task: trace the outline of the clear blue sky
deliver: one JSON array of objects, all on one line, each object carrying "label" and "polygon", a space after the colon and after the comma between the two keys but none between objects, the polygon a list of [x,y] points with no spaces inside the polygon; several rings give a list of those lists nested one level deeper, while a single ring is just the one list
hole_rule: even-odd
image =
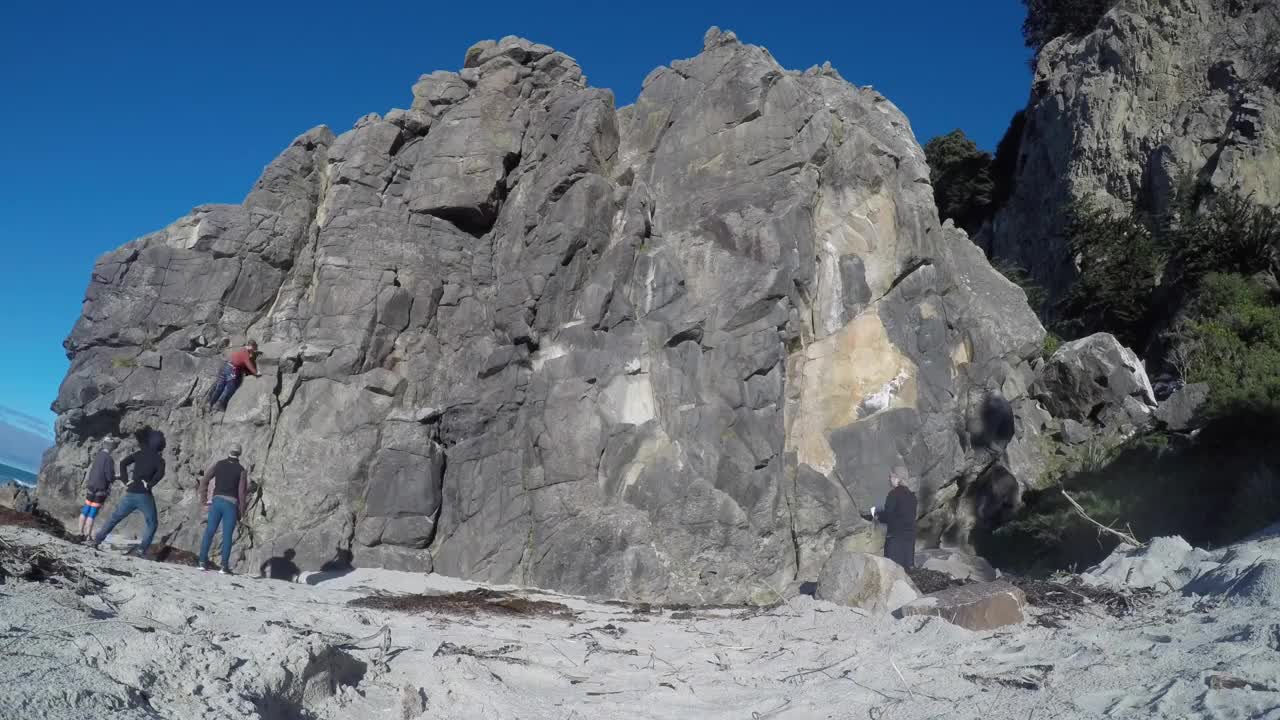
[{"label": "clear blue sky", "polygon": [[735,31],[744,42],[766,46],[785,68],[802,69],[828,60],[851,82],[874,85],[907,113],[921,142],[959,126],[990,150],[1028,94],[1030,78],[1019,30],[1023,14],[1020,0],[809,3],[685,2],[425,2],[137,2],[36,2],[13,0],[0,9],[0,154],[9,170],[0,197],[0,332],[0,404],[46,419],[67,363],[61,343],[74,322],[96,257],[144,233],[161,228],[203,202],[240,202],[259,172],[293,137],[322,122],[340,133],[362,115],[409,105],[412,84],[421,73],[460,67],[466,49],[477,40],[517,34],[552,46],[577,58],[592,85],[613,89],[620,105],[631,103],[650,69],[699,52],[704,31],[713,24]]}]

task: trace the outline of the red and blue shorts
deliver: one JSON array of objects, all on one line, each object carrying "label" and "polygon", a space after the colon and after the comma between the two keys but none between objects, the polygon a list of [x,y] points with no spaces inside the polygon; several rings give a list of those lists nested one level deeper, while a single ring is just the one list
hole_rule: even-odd
[{"label": "red and blue shorts", "polygon": [[108,496],[108,492],[94,492],[92,491],[87,494],[81,514],[86,517],[94,519],[104,504]]}]

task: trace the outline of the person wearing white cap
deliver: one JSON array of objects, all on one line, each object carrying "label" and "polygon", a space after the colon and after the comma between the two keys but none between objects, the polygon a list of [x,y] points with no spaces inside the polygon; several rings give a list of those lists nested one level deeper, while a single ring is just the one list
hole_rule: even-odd
[{"label": "person wearing white cap", "polygon": [[79,532],[81,541],[92,537],[94,524],[97,516],[109,495],[111,486],[116,481],[115,464],[112,453],[118,442],[116,438],[108,436],[103,440],[98,452],[86,473],[84,479],[86,490],[85,504],[82,509],[79,522]]},{"label": "person wearing white cap", "polygon": [[234,531],[246,507],[248,492],[247,470],[240,464],[241,447],[238,443],[232,445],[226,458],[214,464],[205,474],[199,483],[198,496],[203,499],[208,510],[207,523],[200,547],[199,563],[202,570],[213,570],[208,558],[213,536],[221,524],[222,529],[221,562],[220,573],[231,574],[230,560]]}]

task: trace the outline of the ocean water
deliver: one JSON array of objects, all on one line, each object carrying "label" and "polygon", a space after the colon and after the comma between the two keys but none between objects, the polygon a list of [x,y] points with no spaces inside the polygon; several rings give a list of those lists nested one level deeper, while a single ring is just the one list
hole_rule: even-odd
[{"label": "ocean water", "polygon": [[31,473],[0,462],[0,486],[11,484],[15,483],[30,487],[34,487],[36,483],[36,475]]}]

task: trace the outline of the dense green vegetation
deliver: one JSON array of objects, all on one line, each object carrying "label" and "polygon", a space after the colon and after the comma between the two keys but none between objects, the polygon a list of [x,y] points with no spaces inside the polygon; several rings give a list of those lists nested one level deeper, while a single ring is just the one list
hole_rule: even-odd
[{"label": "dense green vegetation", "polygon": [[932,139],[925,145],[924,150],[930,169],[930,177],[940,218],[952,220],[972,235],[990,215],[995,185],[990,175],[991,155],[982,151],[960,129]]},{"label": "dense green vegetation", "polygon": [[[1131,533],[1140,539],[1176,534],[1201,547],[1220,546],[1263,528],[1280,516],[1280,447],[1274,439],[1280,431],[1280,412],[1249,406],[1221,407],[1215,418],[1194,439],[1161,433],[1142,436],[1095,458],[1103,462],[1085,467],[1064,480],[1062,486],[1097,521]],[[1017,519],[977,539],[978,550],[1000,568],[1025,573],[1087,567],[1101,561],[1119,541],[1079,517],[1056,486],[1026,494],[1026,507]]]},{"label": "dense green vegetation", "polygon": [[1077,259],[1078,277],[1070,292],[1054,311],[1054,330],[1066,338],[1082,337],[1103,330],[1110,332],[1130,347],[1141,347],[1149,322],[1148,314],[1167,259],[1163,244],[1146,223],[1136,216],[1117,213],[1090,205],[1080,205],[1070,210],[1066,231],[1072,255]]},{"label": "dense green vegetation", "polygon": [[[1149,348],[1163,349],[1151,358],[1184,374],[1196,355],[1222,348],[1223,332],[1228,330],[1252,346],[1259,327],[1239,319],[1238,314],[1248,309],[1255,321],[1260,306],[1273,307],[1277,299],[1264,291],[1229,293],[1223,274],[1241,278],[1232,287],[1240,290],[1245,277],[1271,272],[1276,249],[1280,247],[1280,210],[1258,206],[1245,196],[1229,195],[1203,200],[1199,209],[1193,200],[1178,201],[1168,217],[1155,219],[1137,214],[1122,214],[1086,204],[1072,207],[1065,232],[1080,273],[1071,291],[1053,310],[1052,329],[1064,337],[1075,338],[1101,331],[1111,332],[1129,346],[1142,351]],[[1217,325],[1205,324],[1217,317]],[[1212,332],[1216,341],[1207,342]]]},{"label": "dense green vegetation", "polygon": [[1059,307],[1055,328],[1074,337],[1097,331],[1111,331],[1132,347],[1151,347],[1148,368],[1168,367],[1188,382],[1208,383],[1210,390],[1203,428],[1196,436],[1159,432],[1137,436],[1118,448],[1096,442],[1074,449],[1055,473],[1059,483],[1027,495],[1025,511],[1015,520],[979,539],[980,550],[999,566],[1024,572],[1086,566],[1100,561],[1117,542],[1078,516],[1060,492],[1065,489],[1099,522],[1130,531],[1140,539],[1178,533],[1197,546],[1234,541],[1280,517],[1280,380],[1280,289],[1275,276],[1275,252],[1280,246],[1280,211],[1259,206],[1240,196],[1206,199],[1198,212],[1193,201],[1176,203],[1168,218],[1156,220],[1083,206],[1074,209],[1067,231],[1082,272],[1075,288]]},{"label": "dense green vegetation", "polygon": [[1253,278],[1238,274],[1211,273],[1204,278],[1177,329],[1169,335],[1171,360],[1188,381],[1208,383],[1211,389],[1211,412],[1218,416],[1242,407],[1265,412],[1280,408],[1280,304],[1274,289]]},{"label": "dense green vegetation", "polygon": [[998,145],[995,157],[981,149],[959,129],[932,139],[924,146],[936,203],[941,220],[951,219],[972,236],[1003,206],[1012,194],[1025,117],[1024,111],[1017,111]]}]

